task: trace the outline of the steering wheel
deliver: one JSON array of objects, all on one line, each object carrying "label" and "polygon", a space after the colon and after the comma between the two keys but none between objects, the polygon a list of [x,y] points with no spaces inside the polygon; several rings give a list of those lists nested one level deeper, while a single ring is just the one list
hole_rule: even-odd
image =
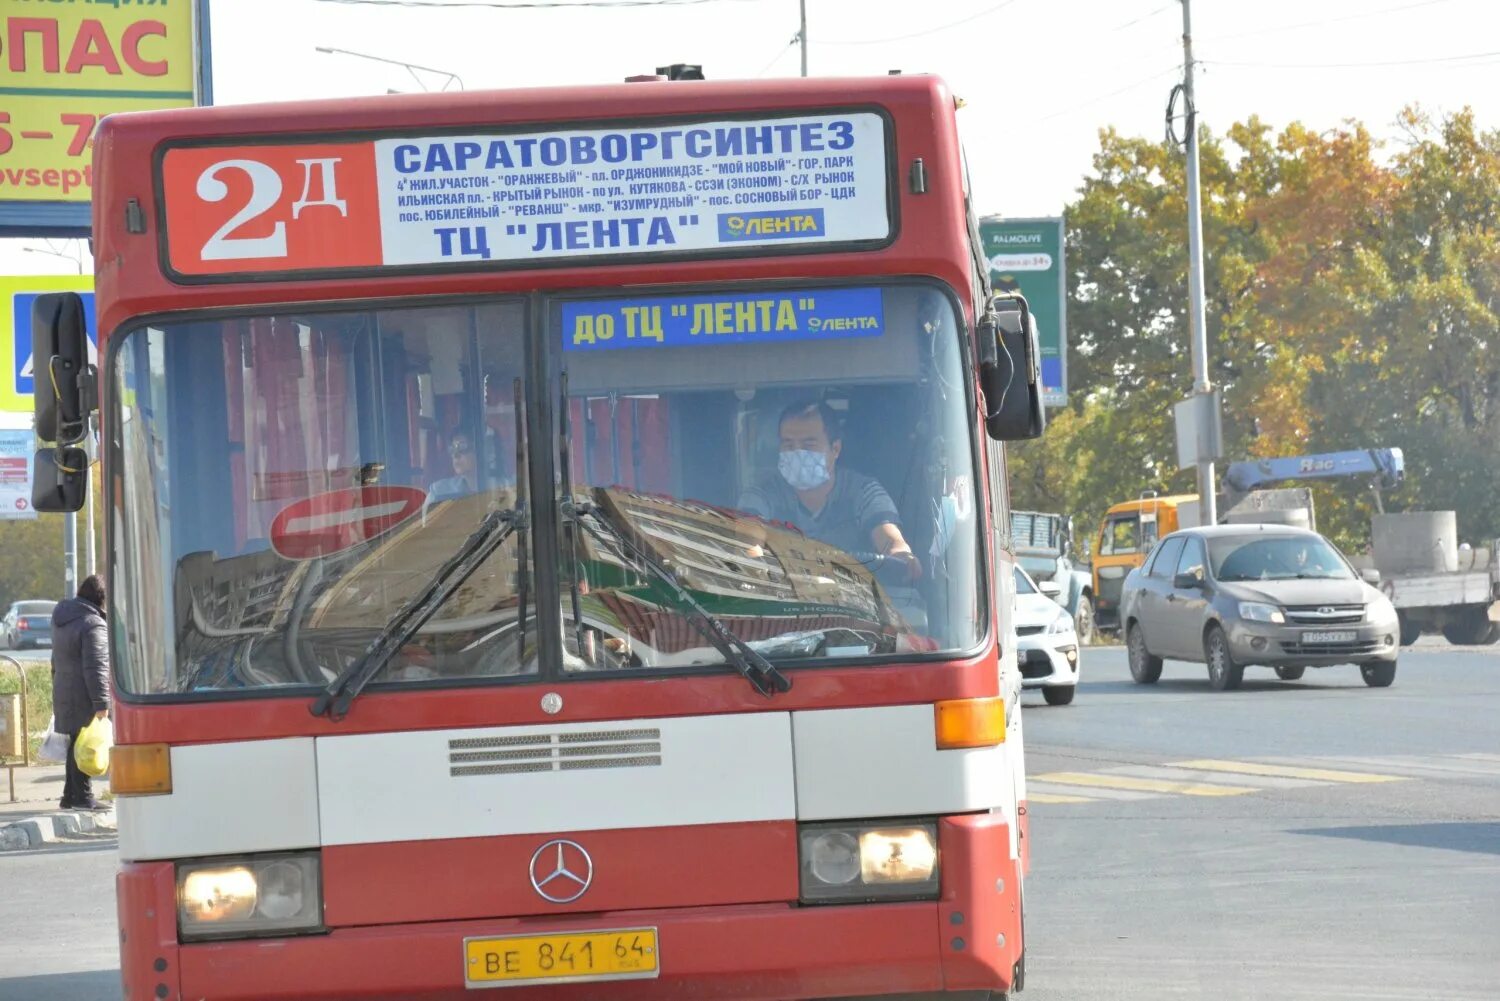
[{"label": "steering wheel", "polygon": [[891,587],[914,587],[916,582],[910,573],[909,563],[918,561],[914,554],[897,554],[893,555],[881,554],[870,551],[851,550],[845,552],[850,562],[860,564],[872,572],[881,583]]}]

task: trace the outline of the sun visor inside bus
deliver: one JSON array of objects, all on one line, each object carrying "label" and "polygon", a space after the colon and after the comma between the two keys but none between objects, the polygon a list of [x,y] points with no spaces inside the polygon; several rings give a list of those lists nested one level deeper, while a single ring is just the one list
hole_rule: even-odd
[{"label": "sun visor inside bus", "polygon": [[851,351],[848,342],[840,340],[786,340],[764,343],[716,343],[710,340],[686,346],[670,345],[633,347],[628,349],[570,352],[566,354],[570,395],[691,390],[721,390],[752,387],[772,383],[785,387],[804,381],[810,386],[821,386],[832,380],[852,382],[910,381],[919,370],[915,297],[886,295],[882,329],[877,335],[859,338],[859,351]]}]

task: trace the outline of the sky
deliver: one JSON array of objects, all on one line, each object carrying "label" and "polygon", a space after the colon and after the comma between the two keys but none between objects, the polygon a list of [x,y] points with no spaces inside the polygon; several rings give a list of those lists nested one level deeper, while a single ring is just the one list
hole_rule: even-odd
[{"label": "sky", "polygon": [[[1014,217],[1060,214],[1088,173],[1101,128],[1111,126],[1126,134],[1161,137],[1168,92],[1182,75],[1181,0],[807,0],[809,74],[817,76],[884,75],[888,70],[940,73],[967,104],[959,116],[979,212]],[[652,6],[520,9],[520,0],[493,0],[492,6],[432,7],[475,0],[411,0],[385,5],[337,0],[211,0],[215,100],[221,104],[363,95],[459,86],[469,90],[609,82],[675,62],[699,63],[712,79],[797,76],[799,0],[685,0]],[[1393,141],[1397,112],[1415,102],[1436,115],[1472,105],[1482,126],[1500,126],[1500,0],[1192,0],[1199,119],[1216,133],[1254,113],[1278,129],[1296,120],[1322,131],[1354,118]],[[86,253],[79,242],[0,241],[0,274],[74,273]],[[316,49],[338,48],[436,69],[428,73]]]}]

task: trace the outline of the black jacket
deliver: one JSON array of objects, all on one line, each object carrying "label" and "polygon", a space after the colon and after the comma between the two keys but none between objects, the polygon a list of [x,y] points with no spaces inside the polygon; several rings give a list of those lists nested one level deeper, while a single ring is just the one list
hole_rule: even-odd
[{"label": "black jacket", "polygon": [[54,608],[52,663],[55,727],[58,732],[72,733],[87,725],[96,712],[110,707],[107,631],[103,610],[84,599],[74,597],[62,601]]}]

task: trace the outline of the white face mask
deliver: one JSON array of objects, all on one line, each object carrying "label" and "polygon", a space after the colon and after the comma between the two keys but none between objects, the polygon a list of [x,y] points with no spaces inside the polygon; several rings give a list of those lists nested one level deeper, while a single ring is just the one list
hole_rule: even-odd
[{"label": "white face mask", "polygon": [[801,491],[812,490],[826,483],[830,478],[826,456],[823,452],[807,450],[792,450],[779,452],[778,468],[781,475],[793,489]]}]

